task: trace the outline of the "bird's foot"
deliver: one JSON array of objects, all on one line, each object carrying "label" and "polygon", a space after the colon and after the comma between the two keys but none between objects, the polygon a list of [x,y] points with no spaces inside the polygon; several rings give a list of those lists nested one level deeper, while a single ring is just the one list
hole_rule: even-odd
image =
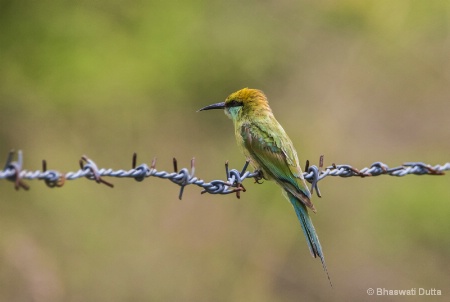
[{"label": "bird's foot", "polygon": [[264,183],[262,181],[264,178],[263,172],[260,170],[256,170],[253,172],[257,175],[254,176],[255,181],[254,183],[260,184]]}]

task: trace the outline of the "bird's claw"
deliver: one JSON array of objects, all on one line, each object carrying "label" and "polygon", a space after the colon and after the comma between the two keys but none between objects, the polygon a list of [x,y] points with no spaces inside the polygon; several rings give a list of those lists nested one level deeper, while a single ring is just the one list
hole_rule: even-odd
[{"label": "bird's claw", "polygon": [[254,177],[255,181],[254,183],[261,184],[264,182],[260,181],[264,179],[263,172],[260,170],[256,170],[254,171],[255,175]]}]

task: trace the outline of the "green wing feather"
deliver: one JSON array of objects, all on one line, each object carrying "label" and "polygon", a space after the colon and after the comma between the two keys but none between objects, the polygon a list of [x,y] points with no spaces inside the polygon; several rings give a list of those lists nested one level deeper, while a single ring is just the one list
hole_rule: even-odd
[{"label": "green wing feather", "polygon": [[240,129],[243,144],[250,157],[254,160],[265,175],[273,179],[287,191],[294,195],[306,205],[314,211],[316,210],[310,200],[311,196],[302,176],[302,172],[299,166],[296,152],[293,147],[292,143],[281,126],[275,119],[267,122],[259,121],[258,125],[251,123],[243,123]]}]

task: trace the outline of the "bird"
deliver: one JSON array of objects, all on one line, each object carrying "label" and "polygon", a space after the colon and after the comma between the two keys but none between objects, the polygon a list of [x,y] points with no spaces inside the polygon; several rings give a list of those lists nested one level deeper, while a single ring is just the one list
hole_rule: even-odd
[{"label": "bird", "polygon": [[268,100],[263,91],[256,89],[244,88],[231,94],[222,102],[209,105],[198,110],[203,111],[217,109],[223,109],[226,115],[233,121],[237,143],[243,153],[263,179],[275,181],[282,189],[283,194],[291,203],[300,222],[310,253],[314,258],[319,257],[330,284],[332,286],[321,245],[315,229],[308,213],[308,208],[315,213],[316,209],[311,201],[311,194],[305,182],[296,151],[291,140],[275,117],[269,105]]}]

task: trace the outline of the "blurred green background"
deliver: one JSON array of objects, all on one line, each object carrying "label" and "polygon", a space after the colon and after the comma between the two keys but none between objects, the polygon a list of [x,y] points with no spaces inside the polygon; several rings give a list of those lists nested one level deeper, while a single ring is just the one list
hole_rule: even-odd
[{"label": "blurred green background", "polygon": [[[138,163],[158,158],[157,169],[171,171],[171,157],[179,159],[179,166],[189,167],[189,160],[195,156],[197,177],[208,180],[224,178],[223,162],[230,159],[231,167],[240,169],[245,161],[235,144],[232,123],[220,111],[196,113],[200,107],[224,100],[228,94],[245,86],[265,90],[273,110],[295,144],[302,164],[308,159],[316,165],[321,154],[325,154],[325,164],[349,164],[361,168],[380,160],[393,167],[407,161],[421,161],[432,164],[444,163],[450,160],[450,1],[442,1],[212,1],[0,1],[0,157],[6,158],[9,149],[23,149],[26,170],[40,169],[41,159],[47,159],[50,170],[77,171],[79,158],[85,153],[103,167],[130,169],[132,152],[138,152]],[[311,258],[294,212],[274,183],[246,184],[248,191],[238,200],[233,196],[200,195],[200,188],[187,187],[182,201],[177,200],[178,188],[168,181],[153,178],[142,181],[112,179],[114,190],[87,180],[70,181],[61,189],[48,189],[43,182],[29,181],[32,190],[16,192],[9,181],[0,181],[0,301],[359,301],[368,300],[399,301],[398,297],[367,296],[366,289],[381,287],[389,289],[436,288],[443,294],[428,301],[448,301],[450,293],[450,177],[414,176],[399,178],[383,177],[362,179],[328,178],[321,183],[322,199],[313,198],[318,212],[312,218],[319,234],[334,287],[330,288],[319,260]],[[423,301],[423,295],[409,300]]]}]

